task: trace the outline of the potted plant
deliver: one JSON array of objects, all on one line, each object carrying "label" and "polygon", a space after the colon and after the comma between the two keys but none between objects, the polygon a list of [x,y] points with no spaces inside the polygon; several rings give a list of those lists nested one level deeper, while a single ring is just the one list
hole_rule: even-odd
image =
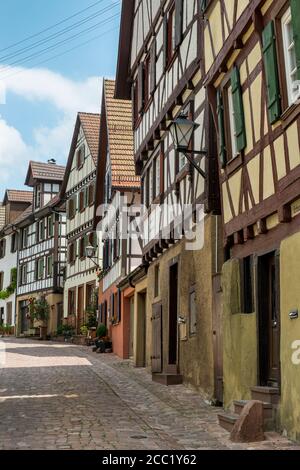
[{"label": "potted plant", "polygon": [[50,307],[45,297],[44,296],[37,299],[33,298],[29,299],[29,311],[30,317],[33,321],[33,326],[40,329],[40,338],[45,337],[47,332],[47,323],[49,316],[50,311]]}]

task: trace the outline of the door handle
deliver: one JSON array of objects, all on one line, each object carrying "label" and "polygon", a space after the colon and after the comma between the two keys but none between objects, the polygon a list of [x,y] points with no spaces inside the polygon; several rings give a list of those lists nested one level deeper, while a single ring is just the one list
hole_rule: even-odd
[{"label": "door handle", "polygon": [[273,323],[273,328],[276,328],[278,324],[277,320],[274,320]]}]

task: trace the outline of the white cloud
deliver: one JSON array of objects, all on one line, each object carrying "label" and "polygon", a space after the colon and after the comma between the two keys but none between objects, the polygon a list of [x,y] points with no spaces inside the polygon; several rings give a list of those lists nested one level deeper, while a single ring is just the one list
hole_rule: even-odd
[{"label": "white cloud", "polygon": [[[83,81],[74,81],[59,74],[46,69],[30,69],[12,68],[3,81],[6,92],[17,95],[28,102],[28,115],[30,115],[30,102],[42,102],[50,104],[56,108],[58,117],[56,124],[52,127],[48,127],[46,123],[32,130],[33,140],[30,145],[26,144],[27,136],[22,136],[20,131],[11,126],[0,115],[0,163],[1,167],[0,178],[0,185],[4,184],[10,179],[10,186],[13,186],[13,177],[16,163],[25,175],[27,164],[29,159],[44,161],[50,157],[56,158],[61,162],[65,162],[68,155],[71,139],[76,117],[78,111],[91,112],[100,112],[100,106],[102,86],[102,80],[98,77],[91,77]],[[6,106],[10,106],[8,101]]]}]

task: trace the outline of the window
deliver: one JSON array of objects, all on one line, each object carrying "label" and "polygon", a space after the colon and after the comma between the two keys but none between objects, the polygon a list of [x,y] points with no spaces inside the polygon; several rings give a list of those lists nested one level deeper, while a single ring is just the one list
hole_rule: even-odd
[{"label": "window", "polygon": [[68,315],[75,315],[76,311],[76,290],[74,289],[69,289],[68,294]]},{"label": "window", "polygon": [[150,56],[148,55],[145,61],[144,66],[144,84],[143,88],[144,94],[144,106],[146,107],[150,99],[150,86],[151,88],[150,79]]},{"label": "window", "polygon": [[35,189],[35,208],[40,208],[41,206],[41,184],[38,184]]},{"label": "window", "polygon": [[38,222],[38,241],[43,241],[45,238],[45,219],[44,219]]},{"label": "window", "polygon": [[76,157],[76,161],[77,169],[79,170],[83,165],[85,157],[85,147],[83,144],[77,151]]},{"label": "window", "polygon": [[178,167],[179,173],[185,166],[187,161],[185,155],[181,153],[178,153]]},{"label": "window", "polygon": [[4,272],[0,272],[0,291],[2,291],[4,286]]},{"label": "window", "polygon": [[13,233],[11,239],[11,253],[15,253],[17,251],[18,245],[18,233]]},{"label": "window", "polygon": [[154,163],[154,198],[158,197],[160,194],[160,155],[159,155],[155,158]]},{"label": "window", "polygon": [[240,81],[240,75],[238,67],[235,66],[231,73],[230,80],[224,85],[223,90],[219,90],[217,97],[217,106],[219,133],[219,154],[221,166],[223,167],[231,160],[244,150],[247,144],[246,135],[242,89]]},{"label": "window", "polygon": [[241,301],[242,313],[253,313],[253,295],[252,264],[252,257],[250,256],[243,259],[241,263],[242,290],[242,297]]},{"label": "window", "polygon": [[1,259],[5,257],[6,249],[6,240],[4,239],[3,238],[0,242],[0,257]]},{"label": "window", "polygon": [[52,277],[53,275],[53,255],[51,255],[47,257],[46,263],[46,267],[47,277]]},{"label": "window", "polygon": [[232,158],[233,158],[237,155],[236,138],[236,133],[234,117],[233,99],[232,92],[232,86],[230,85],[227,90],[228,113],[228,135],[230,138],[230,153]]},{"label": "window", "polygon": [[47,218],[47,238],[49,238],[53,237],[54,233],[54,219],[53,215],[52,215]]},{"label": "window", "polygon": [[168,17],[167,32],[168,30],[167,45],[168,49],[167,54],[167,63],[169,64],[171,61],[173,57],[175,50],[175,7],[173,7],[170,11]]},{"label": "window", "polygon": [[41,258],[37,260],[36,269],[37,280],[40,280],[44,278],[44,258]]},{"label": "window", "polygon": [[75,217],[76,205],[75,200],[76,200],[74,195],[73,197],[69,199],[68,204],[68,211],[67,209],[68,216],[69,221]]},{"label": "window", "polygon": [[75,242],[73,242],[69,244],[68,251],[68,261],[70,264],[74,264],[75,262],[76,255]]},{"label": "window", "polygon": [[88,205],[91,206],[94,204],[95,198],[95,186],[94,184],[90,184],[88,188]]},{"label": "window", "polygon": [[80,259],[84,259],[85,257],[86,238],[85,236],[83,237],[79,240],[79,253]]},{"label": "window", "polygon": [[298,88],[294,88],[294,84],[297,79],[297,62],[295,46],[293,28],[292,21],[291,8],[288,9],[282,18],[281,25],[282,23],[283,46],[285,63],[286,77],[288,96],[288,104],[290,105],[296,101],[299,97],[299,93]]},{"label": "window", "polygon": [[20,271],[20,279],[21,285],[25,285],[27,282],[27,264],[23,264],[22,266],[21,264]]},{"label": "window", "polygon": [[95,285],[94,283],[92,284],[87,284],[86,287],[86,304],[87,308],[92,307],[94,304],[94,295]]},{"label": "window", "polygon": [[79,196],[79,211],[82,212],[84,211],[85,207],[85,190],[81,190],[83,191],[80,191]]},{"label": "window", "polygon": [[28,245],[28,229],[27,227],[22,230],[22,247],[23,249],[27,247]]},{"label": "window", "polygon": [[155,268],[155,275],[154,292],[154,296],[155,298],[159,296],[160,294],[160,269],[159,265],[156,265]]},{"label": "window", "polygon": [[189,331],[191,336],[196,334],[197,332],[197,320],[196,301],[196,295],[195,288],[191,288],[190,290],[189,297]]}]

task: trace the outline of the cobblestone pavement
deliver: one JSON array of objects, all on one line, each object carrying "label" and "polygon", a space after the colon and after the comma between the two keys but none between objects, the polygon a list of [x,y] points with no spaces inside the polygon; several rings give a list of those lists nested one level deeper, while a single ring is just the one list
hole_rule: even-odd
[{"label": "cobblestone pavement", "polygon": [[128,361],[121,361],[113,355],[100,355],[93,353],[87,348],[64,344],[14,339],[4,339],[6,353],[5,357],[0,353],[0,449],[103,449],[142,450],[219,449],[297,449],[296,445],[274,433],[268,435],[268,440],[263,443],[250,445],[233,444],[228,439],[228,433],[220,428],[217,423],[218,410],[207,405],[196,392],[184,386],[177,386],[168,388],[152,382],[149,374],[143,369],[134,369]]}]

